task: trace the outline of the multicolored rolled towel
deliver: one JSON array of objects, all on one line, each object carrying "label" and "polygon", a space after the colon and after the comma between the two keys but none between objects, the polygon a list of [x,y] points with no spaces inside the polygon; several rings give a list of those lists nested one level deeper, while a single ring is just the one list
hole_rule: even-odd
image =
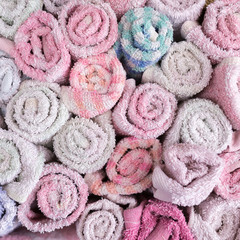
[{"label": "multicolored rolled towel", "polygon": [[76,228],[79,239],[92,240],[98,239],[99,240],[118,240],[122,239],[121,236],[124,228],[122,210],[118,205],[106,199],[104,199],[87,205],[79,220],[76,225]]},{"label": "multicolored rolled towel", "polygon": [[159,140],[155,139],[150,139],[146,140],[129,137],[121,140],[117,145],[114,151],[107,164],[106,169],[106,173],[109,179],[110,180],[102,182],[105,176],[104,171],[99,171],[94,173],[85,175],[85,181],[88,185],[91,193],[101,196],[112,194],[129,195],[142,192],[148,188],[152,186],[152,171],[154,167],[158,164],[161,157],[161,146]]},{"label": "multicolored rolled towel", "polygon": [[240,73],[240,57],[233,57],[231,58],[226,58],[214,69],[214,73],[212,78],[209,84],[200,95],[200,97],[206,98],[211,100],[219,105],[223,110],[226,115],[230,121],[234,129],[240,130],[240,107],[239,103],[240,99],[239,83]]},{"label": "multicolored rolled towel", "polygon": [[62,83],[66,82],[69,73],[71,60],[70,55],[65,45],[65,41],[57,20],[49,13],[39,10],[31,15],[21,26],[18,30],[14,38],[15,46],[14,52],[12,54],[19,69],[23,71],[28,77],[45,82],[55,82]]},{"label": "multicolored rolled towel", "polygon": [[232,139],[232,127],[230,123],[219,106],[209,100],[196,98],[195,99],[191,99],[184,102],[179,106],[177,115],[173,124],[169,131],[167,132],[166,137],[164,143],[164,147],[178,143],[187,143],[205,146],[209,149],[215,151],[216,153],[220,153],[227,148],[230,143]]},{"label": "multicolored rolled towel", "polygon": [[54,83],[48,83],[33,81],[25,81],[20,85],[20,89],[17,93],[9,102],[7,106],[6,117],[5,119],[9,129],[10,129],[29,141],[38,144],[42,144],[47,145],[52,139],[54,135],[58,132],[68,119],[70,114],[64,104],[60,100],[58,96],[60,93],[60,88],[58,84]]},{"label": "multicolored rolled towel", "polygon": [[21,203],[25,201],[35,186],[38,181],[43,169],[44,162],[51,157],[47,150],[42,147],[40,148],[29,142],[20,137],[13,132],[0,129],[0,159],[1,163],[0,170],[0,185],[5,185],[4,187],[7,192],[8,196],[17,202]]},{"label": "multicolored rolled towel", "polygon": [[122,17],[118,27],[119,36],[117,41],[114,46],[116,52],[119,58],[123,57],[123,61],[125,62],[127,70],[129,74],[135,74],[143,72],[146,68],[158,62],[161,57],[166,53],[172,42],[173,38],[173,31],[172,26],[168,18],[164,15],[160,13],[149,7],[143,8],[137,8],[130,10]]},{"label": "multicolored rolled towel", "polygon": [[134,79],[130,79],[126,81],[125,89],[122,96],[113,111],[113,123],[116,130],[119,134],[127,136],[133,136],[139,138],[147,139],[152,138],[156,138],[164,133],[172,124],[177,107],[177,102],[173,94],[169,93],[169,92],[158,85],[157,84],[149,83],[138,85],[136,88],[136,83]]},{"label": "multicolored rolled towel", "polygon": [[70,83],[71,87],[62,87],[61,97],[63,101],[69,110],[75,114],[85,118],[92,118],[99,115],[104,113],[109,110],[114,106],[121,96],[124,88],[126,78],[126,74],[120,61],[114,55],[108,54],[101,54],[97,56],[92,56],[85,59],[80,59],[74,66],[71,71],[70,78]]},{"label": "multicolored rolled towel", "polygon": [[115,146],[115,133],[113,128],[111,124],[111,111],[99,116],[92,120],[81,118],[73,118],[67,122],[54,138],[54,151],[59,160],[64,164],[82,174],[94,172],[102,168],[107,162],[111,155]]},{"label": "multicolored rolled towel", "polygon": [[189,218],[189,222],[188,224],[192,231],[196,239],[201,240],[211,239],[212,240],[235,240],[240,239],[240,232],[239,228],[240,222],[240,201],[228,201],[224,200],[220,197],[212,195],[198,206],[189,209],[190,214]]},{"label": "multicolored rolled towel", "polygon": [[[32,232],[50,232],[70,225],[76,221],[85,208],[88,196],[88,188],[80,174],[75,171],[69,169],[60,164],[52,163],[45,166],[43,173],[38,183],[25,202],[18,207],[18,218],[22,225]],[[38,209],[33,209],[33,204],[36,200]]]},{"label": "multicolored rolled towel", "polygon": [[33,12],[41,9],[43,4],[41,0],[22,0],[20,1],[1,1],[0,4],[0,35],[10,39],[13,39],[15,34],[17,30],[20,26]]},{"label": "multicolored rolled towel", "polygon": [[240,8],[240,4],[239,0],[218,0],[208,6],[206,12],[204,16],[204,20],[201,27],[197,22],[190,21],[186,21],[182,26],[181,33],[184,38],[198,46],[210,59],[214,65],[215,64],[221,62],[225,57],[240,56],[240,18],[239,14]]},{"label": "multicolored rolled towel", "polygon": [[165,55],[160,63],[152,67],[147,68],[142,77],[142,83],[150,82],[158,84],[172,93],[180,100],[185,99],[191,97],[196,94],[203,90],[208,84],[211,77],[212,72],[212,68],[211,63],[208,59],[206,55],[201,52],[196,46],[189,42],[183,41],[173,43],[169,49],[167,54]]},{"label": "multicolored rolled towel", "polygon": [[61,11],[63,6],[67,4],[70,1],[68,0],[43,0],[44,6],[46,10],[47,11],[55,15],[58,15]]},{"label": "multicolored rolled towel", "polygon": [[154,170],[152,179],[154,190],[155,188],[154,197],[158,199],[183,206],[193,206],[199,204],[209,196],[219,181],[220,176],[223,170],[223,163],[221,158],[215,153],[202,146],[187,144],[177,144],[164,148],[163,155],[163,162],[161,166],[157,166]]},{"label": "multicolored rolled towel", "polygon": [[188,226],[187,226],[185,218],[182,212],[178,208],[178,207],[170,203],[164,202],[155,199],[147,201],[142,202],[139,206],[133,209],[128,209],[124,211],[124,219],[125,223],[124,240],[154,240],[158,239],[165,240],[171,239],[176,240],[192,240],[194,239]]},{"label": "multicolored rolled towel", "polygon": [[73,0],[63,7],[61,12],[59,16],[59,21],[66,41],[66,45],[69,50],[72,56],[76,61],[80,58],[85,58],[89,56],[96,55],[106,52],[111,48],[117,39],[117,21],[116,16],[109,4],[107,4],[100,0]]}]

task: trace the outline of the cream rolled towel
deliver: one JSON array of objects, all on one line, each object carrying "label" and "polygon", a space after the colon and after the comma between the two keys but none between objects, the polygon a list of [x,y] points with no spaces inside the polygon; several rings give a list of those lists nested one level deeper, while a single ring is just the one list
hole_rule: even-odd
[{"label": "cream rolled towel", "polygon": [[111,123],[111,112],[109,111],[104,114],[97,117],[91,120],[77,117],[69,120],[57,134],[54,138],[54,151],[59,160],[64,164],[71,168],[76,170],[82,174],[94,172],[102,168],[107,162],[111,155],[115,146],[115,132]]},{"label": "cream rolled towel", "polygon": [[232,137],[232,127],[229,121],[224,114],[220,107],[209,100],[196,98],[185,101],[179,107],[177,115],[173,124],[169,131],[167,132],[166,137],[164,143],[164,147],[170,145],[177,143],[188,143],[205,146],[209,149],[215,151],[216,153],[220,153],[227,148],[231,141]]},{"label": "cream rolled towel", "polygon": [[63,103],[59,100],[60,86],[55,83],[50,83],[34,81],[31,81],[25,81],[20,85],[20,89],[18,93],[10,100],[7,106],[6,113],[6,123],[9,129],[10,129],[24,138],[33,143],[46,145],[50,143],[54,135],[58,132],[68,119],[70,115],[67,109]]},{"label": "cream rolled towel", "polygon": [[212,71],[212,67],[210,61],[204,53],[194,45],[189,42],[184,41],[180,42],[176,42],[171,45],[168,52],[164,57],[161,62],[150,68],[146,69],[142,77],[142,83],[152,82],[158,84],[172,93],[180,100],[185,99],[191,97],[196,94],[203,90],[208,84],[211,77]]},{"label": "cream rolled towel", "polygon": [[79,239],[86,240],[120,240],[121,238],[124,226],[123,215],[123,210],[116,204],[106,199],[104,199],[87,205],[86,209],[85,209],[76,225],[76,228]]},{"label": "cream rolled towel", "polygon": [[189,222],[188,224],[191,229],[197,240],[236,240],[240,239],[240,201],[230,201],[224,200],[220,197],[216,197],[215,195],[212,195],[198,206],[197,207],[193,207],[189,209],[190,214],[189,218]]}]

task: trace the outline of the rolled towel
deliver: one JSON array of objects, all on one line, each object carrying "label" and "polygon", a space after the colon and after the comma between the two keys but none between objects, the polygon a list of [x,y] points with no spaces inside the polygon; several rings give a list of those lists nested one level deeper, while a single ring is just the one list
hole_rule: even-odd
[{"label": "rolled towel", "polygon": [[101,53],[107,52],[113,45],[117,39],[117,21],[116,16],[110,5],[100,0],[73,0],[63,7],[61,12],[59,16],[59,20],[66,42],[67,48],[69,49],[70,53],[74,59],[78,60],[80,58],[87,58],[88,56],[97,55]]},{"label": "rolled towel", "polygon": [[125,230],[123,240],[153,240],[157,239],[166,240],[171,239],[188,240],[192,240],[194,239],[183,214],[178,208],[178,207],[170,203],[164,202],[155,199],[147,201],[142,202],[139,206],[133,209],[128,209],[124,211]]},{"label": "rolled towel", "polygon": [[60,89],[59,85],[55,83],[46,83],[34,81],[24,81],[20,86],[20,90],[9,102],[7,106],[6,117],[6,123],[10,129],[29,141],[38,144],[42,144],[46,145],[50,143],[53,137],[61,128],[69,118],[69,113],[67,109],[63,103],[59,100]]},{"label": "rolled towel", "polygon": [[191,229],[197,240],[235,240],[240,239],[240,231],[239,227],[240,223],[240,201],[230,201],[223,200],[221,197],[211,196],[203,202],[198,206],[189,209],[190,214],[189,218],[189,222],[188,224]]},{"label": "rolled towel", "polygon": [[59,160],[64,164],[82,174],[94,172],[101,169],[107,162],[112,153],[115,146],[115,133],[113,128],[111,124],[111,111],[99,116],[92,120],[81,118],[73,118],[67,122],[54,138],[54,151]]},{"label": "rolled towel", "polygon": [[[80,174],[62,165],[55,163],[46,165],[39,181],[31,194],[24,203],[19,206],[18,211],[18,218],[22,225],[32,232],[50,232],[70,225],[76,221],[85,208],[88,196],[88,188]],[[33,204],[36,200],[38,209],[33,209]]]},{"label": "rolled towel", "polygon": [[10,39],[13,39],[17,30],[24,21],[34,12],[41,9],[43,4],[42,0],[23,0],[19,1],[1,1],[0,4],[0,35]]},{"label": "rolled towel", "polygon": [[135,195],[129,195],[129,196],[114,194],[109,194],[105,196],[104,197],[113,202],[119,205],[119,206],[123,206],[125,208],[123,209],[128,208],[130,208],[128,209],[136,207],[138,202],[137,203],[137,199]]},{"label": "rolled towel", "polygon": [[143,72],[146,68],[158,62],[161,57],[166,53],[170,46],[172,42],[173,38],[173,31],[172,26],[168,18],[164,15],[154,10],[153,8],[146,7],[144,8],[137,8],[130,10],[122,17],[118,28],[119,36],[117,41],[114,46],[116,52],[119,58],[123,57],[123,61],[126,63],[126,68],[129,74],[135,74]]},{"label": "rolled towel", "polygon": [[209,149],[215,151],[216,153],[220,153],[227,148],[230,143],[232,139],[232,128],[230,123],[219,106],[209,100],[196,98],[185,101],[179,107],[177,115],[173,124],[169,131],[167,132],[166,137],[164,142],[164,146],[172,145],[176,143],[187,143],[205,146]]},{"label": "rolled towel", "polygon": [[160,142],[156,139],[150,139],[146,140],[129,137],[121,140],[117,145],[113,153],[108,161],[106,168],[106,173],[109,180],[103,182],[105,175],[103,171],[99,171],[94,173],[85,175],[85,180],[88,185],[91,192],[96,195],[102,196],[112,194],[129,195],[142,192],[148,188],[152,186],[152,172],[153,168],[157,165],[161,156],[161,147]]},{"label": "rolled towel", "polygon": [[46,10],[47,11],[55,15],[59,14],[61,11],[63,6],[67,4],[70,1],[68,0],[43,0],[44,6]]},{"label": "rolled towel", "polygon": [[189,42],[183,41],[177,43],[173,43],[169,49],[168,53],[164,56],[160,64],[152,67],[147,68],[143,74],[142,79],[142,83],[150,82],[158,84],[172,93],[180,100],[185,99],[191,97],[196,94],[203,90],[208,84],[211,77],[212,72],[212,68],[211,63],[208,59],[206,55],[199,50],[196,46]]},{"label": "rolled towel", "polygon": [[101,55],[89,57],[85,59],[81,59],[76,63],[71,71],[70,76],[70,83],[71,87],[62,87],[61,97],[63,101],[69,110],[75,114],[85,118],[92,118],[105,112],[111,109],[116,103],[121,96],[124,88],[126,78],[126,74],[124,70],[120,61],[114,55],[108,54],[99,54]]},{"label": "rolled towel", "polygon": [[161,166],[157,166],[154,170],[152,179],[154,190],[155,188],[154,197],[158,199],[183,206],[191,206],[198,205],[208,197],[218,183],[221,174],[223,170],[223,160],[215,153],[202,146],[187,144],[177,144],[165,148],[163,152],[163,162]]},{"label": "rolled towel", "polygon": [[208,86],[204,90],[201,94],[200,97],[206,98],[211,100],[219,105],[223,110],[226,115],[230,121],[234,129],[240,130],[240,107],[239,103],[240,99],[240,93],[238,85],[239,85],[240,73],[240,57],[233,57],[231,58],[227,58],[222,61],[214,70],[213,76]]},{"label": "rolled towel", "polygon": [[113,111],[113,120],[114,126],[117,132],[122,135],[129,136],[133,136],[139,138],[147,139],[152,138],[156,138],[164,133],[172,124],[177,107],[177,102],[173,94],[169,93],[169,92],[158,85],[153,83],[147,83],[136,86],[135,79],[130,79],[126,81],[125,89],[122,96]]},{"label": "rolled towel", "polygon": [[76,228],[79,239],[90,240],[96,240],[94,239],[103,240],[118,240],[122,239],[121,236],[124,228],[122,210],[118,205],[106,199],[104,199],[87,205],[79,220],[76,225]]},{"label": "rolled towel", "polygon": [[196,45],[209,57],[213,64],[220,63],[225,57],[240,56],[240,13],[240,4],[239,0],[218,0],[208,6],[206,12],[204,16],[204,20],[201,27],[197,22],[190,21],[186,21],[182,26],[181,31],[182,36],[189,41],[194,43]]}]

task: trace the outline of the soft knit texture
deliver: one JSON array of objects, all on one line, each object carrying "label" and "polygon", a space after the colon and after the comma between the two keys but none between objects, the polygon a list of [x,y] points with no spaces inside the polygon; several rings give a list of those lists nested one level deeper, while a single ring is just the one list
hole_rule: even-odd
[{"label": "soft knit texture", "polygon": [[15,36],[14,43],[15,41],[15,49],[13,55],[16,63],[20,70],[29,77],[38,80],[45,82],[56,82],[61,83],[66,82],[69,72],[71,59],[68,51],[65,45],[64,38],[58,23],[54,16],[44,11],[37,11],[30,16],[21,26],[18,30]]},{"label": "soft knit texture", "polygon": [[123,94],[118,103],[114,109],[113,114],[113,123],[117,133],[122,135],[129,136],[133,136],[139,138],[147,139],[152,138],[156,138],[164,133],[172,124],[177,107],[177,102],[173,94],[170,93],[158,85],[151,83],[142,84],[136,87],[135,79],[130,79],[126,81],[125,88]]},{"label": "soft knit texture", "polygon": [[109,50],[113,45],[117,38],[117,21],[116,16],[110,5],[100,0],[71,0],[68,4],[63,7],[61,12],[59,16],[59,21],[66,41],[66,45],[74,59],[85,58],[89,56],[96,55],[103,53]]},{"label": "soft knit texture", "polygon": [[161,63],[147,69],[144,73],[142,77],[142,83],[150,82],[158,84],[172,93],[180,100],[185,99],[191,97],[196,94],[203,90],[208,84],[211,77],[212,72],[212,68],[211,63],[208,59],[196,46],[189,42],[184,41],[176,43],[173,43],[169,49],[168,53],[162,59]]},{"label": "soft knit texture", "polygon": [[209,100],[196,98],[184,102],[179,106],[177,115],[173,124],[169,131],[167,132],[166,137],[164,143],[164,147],[178,143],[189,143],[204,146],[211,150],[215,151],[216,153],[220,153],[227,148],[230,143],[232,139],[232,127],[230,123],[219,106]]},{"label": "soft knit texture", "polygon": [[121,96],[124,88],[126,78],[126,74],[123,68],[121,62],[117,58],[117,57],[111,54],[104,54],[106,53],[96,56],[92,56],[85,59],[80,59],[74,66],[71,71],[70,78],[70,87],[62,87],[61,97],[63,101],[69,110],[75,114],[85,118],[92,118],[101,114],[111,109],[116,103]]},{"label": "soft knit texture", "polygon": [[88,185],[90,190],[93,194],[102,196],[112,194],[129,195],[142,192],[148,188],[152,186],[152,172],[153,168],[157,165],[161,157],[161,147],[160,142],[156,139],[151,139],[145,140],[129,137],[121,140],[117,145],[107,164],[106,169],[106,173],[109,179],[108,181],[103,180],[105,176],[104,171],[99,171],[95,173],[85,175],[85,180]]},{"label": "soft knit texture", "polygon": [[34,81],[25,81],[20,85],[20,89],[17,93],[9,102],[7,106],[6,117],[6,122],[9,129],[10,129],[29,141],[38,144],[42,144],[46,145],[51,141],[53,137],[61,128],[69,118],[69,113],[67,109],[63,103],[59,100],[60,89],[59,85],[55,83],[46,83]]},{"label": "soft knit texture", "polygon": [[204,20],[201,27],[197,22],[187,21],[182,26],[181,33],[183,37],[192,42],[200,48],[211,60],[213,64],[220,63],[225,57],[240,56],[240,19],[239,14],[240,8],[240,4],[239,0],[218,0],[208,6],[206,12],[204,16]]},{"label": "soft knit texture", "polygon": [[122,239],[121,237],[124,226],[123,222],[122,209],[116,204],[106,199],[104,199],[87,205],[79,220],[76,225],[76,228],[79,239],[90,240],[118,240]]},{"label": "soft knit texture", "polygon": [[55,15],[59,14],[62,9],[62,7],[68,3],[70,1],[68,0],[43,0],[44,6],[46,10],[47,11]]},{"label": "soft knit texture", "polygon": [[230,121],[234,129],[240,130],[240,93],[239,89],[240,75],[240,57],[233,57],[231,58],[227,58],[222,61],[214,70],[213,77],[210,82],[207,88],[206,87],[200,96],[211,100],[219,105],[223,110],[226,115]]},{"label": "soft knit texture", "polygon": [[33,12],[41,9],[43,4],[41,0],[23,0],[11,1],[13,0],[8,1],[2,0],[0,3],[0,35],[10,39],[13,39],[15,34],[17,30],[20,26]]},{"label": "soft knit texture", "polygon": [[154,199],[147,202],[143,202],[137,207],[133,209],[125,210],[124,213],[125,228],[123,240],[155,240],[157,239],[166,240],[172,239],[173,240],[192,240],[194,239],[189,228],[188,227],[184,216],[182,212],[174,205]]},{"label": "soft knit texture", "polygon": [[188,144],[177,144],[163,149],[163,162],[161,166],[157,166],[154,170],[152,180],[155,191],[154,193],[154,197],[160,200],[171,202],[178,205],[185,206],[193,206],[199,204],[208,197],[218,182],[223,169],[223,161],[216,153],[201,146]]},{"label": "soft knit texture", "polygon": [[111,155],[115,146],[115,133],[111,124],[111,111],[99,116],[92,120],[80,118],[71,119],[71,120],[67,122],[54,138],[54,151],[56,155],[62,163],[75,170],[82,174],[94,172],[101,169],[104,166]]},{"label": "soft knit texture", "polygon": [[154,10],[153,8],[146,7],[144,8],[137,8],[130,10],[122,17],[118,27],[119,36],[117,41],[114,46],[116,52],[119,58],[123,58],[123,60],[126,65],[127,70],[130,75],[143,72],[147,68],[155,63],[166,53],[172,42],[173,36],[173,31],[172,26],[168,18],[164,15]]},{"label": "soft knit texture", "polygon": [[[36,232],[50,232],[70,225],[76,221],[85,208],[88,196],[88,188],[80,174],[61,165],[56,163],[52,163],[45,166],[43,173],[38,183],[25,202],[18,207],[18,217],[21,224],[31,231]],[[33,209],[33,203],[37,201],[38,210]]]}]

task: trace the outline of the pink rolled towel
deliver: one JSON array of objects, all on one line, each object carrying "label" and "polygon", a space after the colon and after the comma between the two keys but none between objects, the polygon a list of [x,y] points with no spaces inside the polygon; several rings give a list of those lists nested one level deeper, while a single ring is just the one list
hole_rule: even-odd
[{"label": "pink rolled towel", "polygon": [[182,26],[181,33],[184,38],[198,46],[210,59],[214,65],[215,64],[221,62],[225,57],[240,56],[240,17],[239,13],[240,9],[240,4],[239,0],[218,0],[208,6],[206,12],[204,16],[204,20],[201,27],[197,22],[190,21],[186,21]]},{"label": "pink rolled towel", "polygon": [[191,206],[199,204],[208,197],[216,185],[218,184],[220,176],[223,170],[223,160],[215,153],[202,146],[187,144],[177,144],[164,148],[163,155],[163,163],[154,169],[152,180],[154,189],[154,198],[183,206]]},{"label": "pink rolled towel", "polygon": [[169,92],[158,85],[153,83],[148,83],[137,86],[134,79],[130,79],[126,81],[125,89],[122,96],[120,100],[114,109],[113,114],[113,123],[116,130],[119,134],[127,136],[133,136],[139,138],[147,139],[152,138],[156,138],[164,133],[172,124],[177,106],[177,102],[173,94],[169,93]]},{"label": "pink rolled towel", "polygon": [[116,16],[109,4],[107,4],[100,0],[73,0],[63,7],[61,12],[59,16],[59,21],[66,41],[66,45],[74,59],[85,58],[89,56],[96,55],[101,53],[106,52],[111,48],[117,39],[118,33],[118,28]]},{"label": "pink rolled towel", "polygon": [[230,58],[225,58],[214,70],[213,76],[209,84],[200,95],[200,97],[206,98],[211,100],[219,105],[223,110],[226,115],[230,121],[234,129],[240,130],[240,93],[239,89],[240,73],[240,57],[232,57]]},{"label": "pink rolled towel", "polygon": [[137,207],[133,209],[129,209],[124,211],[125,230],[123,240],[155,240],[157,239],[162,240],[193,240],[194,238],[188,226],[187,226],[185,218],[182,212],[178,208],[178,207],[172,204],[153,199],[148,201],[149,202],[144,201]]},{"label": "pink rolled towel", "polygon": [[[25,202],[19,206],[18,213],[18,218],[22,225],[32,232],[51,232],[56,229],[60,229],[66,226],[73,224],[79,217],[85,208],[88,196],[88,188],[80,174],[75,171],[69,169],[62,165],[56,163],[52,163],[45,166],[44,170],[38,183]],[[34,209],[34,202],[37,202],[37,209]]]},{"label": "pink rolled towel", "polygon": [[112,194],[129,195],[142,192],[148,188],[152,186],[152,173],[153,169],[158,163],[161,157],[161,147],[160,142],[156,139],[151,139],[145,140],[129,137],[121,140],[117,145],[107,164],[106,169],[106,173],[109,180],[103,182],[105,175],[103,171],[99,171],[94,173],[85,175],[85,180],[88,185],[91,192],[96,195],[102,196]]},{"label": "pink rolled towel", "polygon": [[121,96],[124,88],[126,78],[126,74],[121,63],[116,56],[109,54],[104,53],[97,56],[92,56],[85,59],[80,59],[74,66],[71,71],[70,76],[70,87],[62,87],[61,96],[63,101],[69,110],[75,114],[85,118],[92,118],[106,112],[113,107]]}]

